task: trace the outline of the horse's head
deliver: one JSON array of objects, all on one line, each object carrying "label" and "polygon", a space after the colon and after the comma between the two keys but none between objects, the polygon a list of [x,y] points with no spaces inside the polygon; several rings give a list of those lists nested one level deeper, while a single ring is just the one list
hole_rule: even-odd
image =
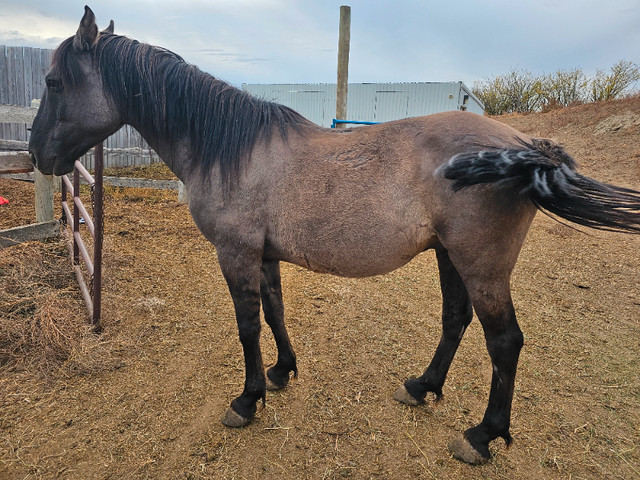
[{"label": "horse's head", "polygon": [[54,54],[51,66],[46,75],[46,86],[37,115],[33,121],[29,149],[35,166],[43,173],[60,175],[68,173],[73,170],[74,162],[92,147],[117,130],[123,123],[112,99],[105,93],[97,66],[95,51],[100,35],[113,32],[113,21],[105,32],[99,32],[95,22],[95,17],[91,9],[85,6],[85,12],[76,35],[64,41],[58,48]]}]

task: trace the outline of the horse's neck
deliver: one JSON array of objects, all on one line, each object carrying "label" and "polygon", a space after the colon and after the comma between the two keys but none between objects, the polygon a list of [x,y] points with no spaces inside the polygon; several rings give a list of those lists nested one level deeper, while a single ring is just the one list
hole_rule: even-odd
[{"label": "horse's neck", "polygon": [[137,130],[149,145],[160,157],[163,161],[170,169],[181,181],[185,182],[188,176],[188,170],[187,166],[192,155],[190,151],[190,143],[187,138],[165,138],[161,133],[156,131],[148,124],[140,124],[134,120],[126,122]]}]

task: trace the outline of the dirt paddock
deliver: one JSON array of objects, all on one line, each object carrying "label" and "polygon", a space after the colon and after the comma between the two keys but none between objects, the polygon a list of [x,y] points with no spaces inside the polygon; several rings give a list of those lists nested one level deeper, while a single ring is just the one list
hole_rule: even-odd
[{"label": "dirt paddock", "polygon": [[[357,280],[320,275],[283,264],[283,284],[288,328],[298,357],[300,375],[282,392],[270,393],[252,425],[240,430],[227,429],[218,421],[232,398],[242,390],[243,360],[230,299],[212,247],[198,234],[185,205],[177,205],[175,192],[109,188],[106,193],[106,218],[103,335],[93,336],[84,328],[85,313],[64,248],[59,242],[25,244],[0,251],[0,479],[342,479],[547,479],[640,478],[640,236],[574,230],[538,214],[513,275],[513,297],[525,340],[516,382],[512,422],[513,445],[507,450],[501,440],[492,443],[492,461],[476,468],[450,458],[447,441],[482,418],[488,397],[491,369],[479,323],[474,320],[451,367],[442,401],[412,408],[393,402],[391,395],[407,376],[422,374],[440,338],[440,293],[434,255],[428,251],[394,274]],[[582,172],[601,180],[640,190],[640,97],[632,99],[500,119],[529,134],[558,139],[580,163]],[[0,228],[33,222],[33,185],[0,179],[0,194],[12,203],[0,207]],[[262,341],[265,364],[275,362],[275,346],[265,327]]]}]

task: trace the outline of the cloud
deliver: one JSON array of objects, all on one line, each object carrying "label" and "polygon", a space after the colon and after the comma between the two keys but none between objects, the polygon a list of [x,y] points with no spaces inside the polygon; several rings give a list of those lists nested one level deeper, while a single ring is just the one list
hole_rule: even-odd
[{"label": "cloud", "polygon": [[253,57],[243,54],[228,53],[221,49],[203,49],[199,50],[194,50],[190,51],[197,55],[203,55],[217,58],[223,61],[246,63],[257,62],[267,62],[273,60],[268,58]]},{"label": "cloud", "polygon": [[[178,3],[174,0],[92,0],[91,4],[101,29],[113,18],[118,33],[170,49],[204,70],[238,85],[242,83],[334,82],[337,58],[337,32],[340,4],[348,3],[352,5],[350,81],[360,82],[461,80],[470,85],[476,80],[504,73],[515,66],[541,74],[563,68],[581,67],[586,71],[607,69],[622,58],[640,63],[640,11],[635,0],[608,0],[605,8],[600,0],[523,0],[517,3],[510,0],[459,0],[456,4],[418,0],[402,0],[391,2],[384,0],[184,0]],[[53,48],[63,39],[73,34],[83,13],[81,5],[74,0],[0,1],[0,43]]]},{"label": "cloud", "polygon": [[0,7],[4,12],[0,17],[0,43],[11,45],[28,46],[47,48],[54,48],[63,40],[72,34],[77,28],[77,23],[69,20],[49,17],[29,8],[19,5],[13,5],[9,8],[5,8],[0,3]]}]

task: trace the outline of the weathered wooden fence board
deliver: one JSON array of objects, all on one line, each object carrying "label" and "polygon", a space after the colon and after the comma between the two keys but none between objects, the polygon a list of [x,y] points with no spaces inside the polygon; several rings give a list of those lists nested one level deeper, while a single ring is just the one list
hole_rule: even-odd
[{"label": "weathered wooden fence board", "polygon": [[0,174],[7,174],[24,173],[33,171],[33,166],[31,162],[29,154],[26,152],[0,152]]},{"label": "weathered wooden fence board", "polygon": [[[34,108],[25,108],[24,106],[4,105],[0,105],[0,118],[3,124],[11,125],[12,124],[31,124],[38,110]],[[15,141],[20,139],[11,139]]]},{"label": "weathered wooden fence board", "polygon": [[52,50],[24,47],[0,46],[0,104],[24,106],[29,106],[33,98],[39,98],[44,90],[45,86],[45,75],[50,63],[53,52]]},{"label": "weathered wooden fence board", "polygon": [[25,226],[17,227],[9,229],[0,230],[0,248],[10,247],[25,242],[39,240],[58,236],[60,231],[60,227],[58,222],[56,220],[32,224]]}]

